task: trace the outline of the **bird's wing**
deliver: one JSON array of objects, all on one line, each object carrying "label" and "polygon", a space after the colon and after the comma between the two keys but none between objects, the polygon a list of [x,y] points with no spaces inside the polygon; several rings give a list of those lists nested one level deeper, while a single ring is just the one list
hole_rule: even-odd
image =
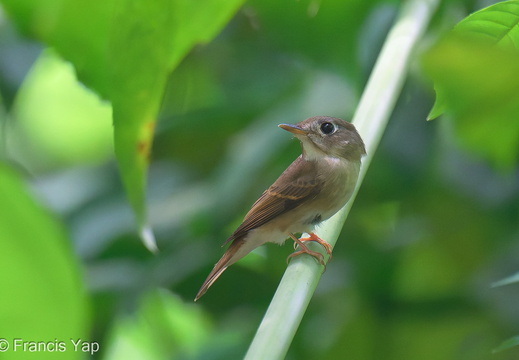
[{"label": "bird's wing", "polygon": [[318,194],[321,188],[320,183],[316,175],[315,166],[314,162],[305,161],[302,157],[298,157],[276,181],[276,182],[267,189],[254,204],[245,217],[242,223],[231,236],[227,239],[226,243],[242,237],[249,231],[263,225],[273,219],[298,206],[305,201],[314,197]]}]

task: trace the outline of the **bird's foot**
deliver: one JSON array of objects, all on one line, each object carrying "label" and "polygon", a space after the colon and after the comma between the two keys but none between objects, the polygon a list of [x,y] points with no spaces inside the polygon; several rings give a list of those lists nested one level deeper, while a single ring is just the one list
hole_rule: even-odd
[{"label": "bird's foot", "polygon": [[310,250],[304,243],[306,241],[313,241],[317,242],[323,246],[331,259],[331,254],[332,248],[330,244],[323,240],[313,233],[309,233],[310,237],[304,238],[299,239],[291,233],[290,236],[294,241],[294,248],[298,246],[301,248],[297,251],[291,254],[287,258],[287,263],[290,258],[300,255],[304,253],[308,254],[312,256],[322,265],[326,268],[326,264],[325,264],[323,255],[318,252]]},{"label": "bird's foot", "polygon": [[309,233],[309,236],[305,238],[301,238],[297,240],[299,240],[299,242],[294,239],[294,237],[291,238],[295,240],[294,245],[294,249],[298,246],[300,241],[301,242],[313,241],[318,243],[324,247],[327,254],[330,255],[330,259],[332,256],[332,246],[324,240],[319,237],[314,233],[312,232],[313,233]]}]

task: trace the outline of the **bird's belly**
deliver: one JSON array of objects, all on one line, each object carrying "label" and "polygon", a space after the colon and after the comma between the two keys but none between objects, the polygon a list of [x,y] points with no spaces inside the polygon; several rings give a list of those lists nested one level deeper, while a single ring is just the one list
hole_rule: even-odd
[{"label": "bird's belly", "polygon": [[289,236],[289,232],[296,232],[294,231],[282,231],[278,224],[270,222],[258,228],[254,229],[250,231],[245,239],[246,243],[251,243],[255,244],[254,248],[263,244],[267,242],[275,243],[280,245],[284,243]]},{"label": "bird's belly", "polygon": [[281,244],[285,241],[289,233],[308,233],[313,231],[316,225],[329,218],[333,215],[347,202],[348,196],[346,200],[342,199],[332,198],[328,200],[322,198],[314,203],[309,203],[305,206],[297,207],[280,216],[257,229],[253,230],[260,236],[265,236],[265,241]]}]

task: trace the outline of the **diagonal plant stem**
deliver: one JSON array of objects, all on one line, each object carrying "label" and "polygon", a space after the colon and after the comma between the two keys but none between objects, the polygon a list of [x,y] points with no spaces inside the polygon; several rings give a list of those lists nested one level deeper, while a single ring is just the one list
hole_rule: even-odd
[{"label": "diagonal plant stem", "polygon": [[[366,145],[367,155],[363,160],[357,185],[351,200],[335,215],[320,226],[317,230],[318,235],[334,246],[378,145],[406,77],[413,50],[423,34],[439,0],[408,0],[403,3],[398,17],[387,37],[373,70],[354,116],[353,121]],[[251,344],[245,357],[246,360],[275,360],[284,358],[322,273],[323,268],[310,256],[301,255],[293,259],[287,269]],[[317,245],[313,250],[322,251]]]}]

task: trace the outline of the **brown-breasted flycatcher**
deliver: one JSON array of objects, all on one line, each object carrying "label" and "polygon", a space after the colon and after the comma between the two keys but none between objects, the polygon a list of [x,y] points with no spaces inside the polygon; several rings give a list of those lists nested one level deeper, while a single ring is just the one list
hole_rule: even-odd
[{"label": "brown-breasted flycatcher", "polygon": [[[198,300],[227,268],[253,250],[266,242],[281,244],[290,236],[299,246],[300,250],[295,252],[291,256],[307,253],[313,256],[324,266],[323,256],[319,253],[311,250],[303,243],[307,241],[315,241],[324,246],[328,254],[331,254],[331,246],[312,232],[316,225],[329,218],[345,205],[353,193],[358,177],[362,155],[366,155],[364,144],[353,124],[337,118],[316,115],[297,124],[280,124],[279,127],[292,133],[301,141],[302,153],[261,196],[253,205],[241,224],[226,241],[230,246],[215,266],[203,284],[194,301]],[[293,233],[308,233],[310,237],[298,239]]]}]

